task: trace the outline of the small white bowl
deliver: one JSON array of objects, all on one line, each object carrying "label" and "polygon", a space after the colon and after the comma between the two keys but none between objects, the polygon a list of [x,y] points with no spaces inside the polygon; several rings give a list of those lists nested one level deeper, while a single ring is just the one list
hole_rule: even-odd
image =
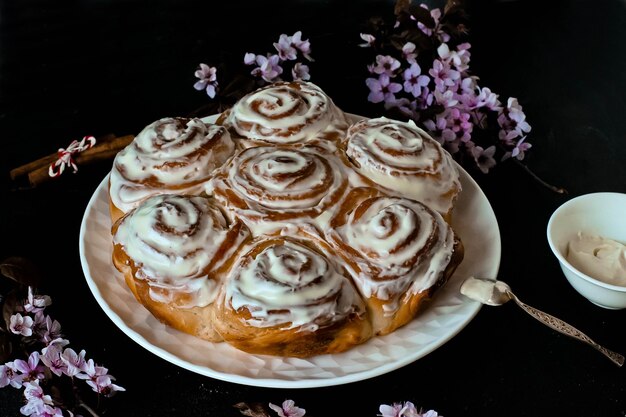
[{"label": "small white bowl", "polygon": [[550,247],[557,258],[565,276],[572,286],[582,295],[594,304],[607,309],[621,309],[626,308],[626,286],[619,286],[605,283],[583,273],[572,266],[566,259],[568,242],[580,233],[612,239],[622,243],[626,242],[626,194],[605,192],[582,195],[572,199],[563,204],[552,214],[547,227],[547,236]]}]

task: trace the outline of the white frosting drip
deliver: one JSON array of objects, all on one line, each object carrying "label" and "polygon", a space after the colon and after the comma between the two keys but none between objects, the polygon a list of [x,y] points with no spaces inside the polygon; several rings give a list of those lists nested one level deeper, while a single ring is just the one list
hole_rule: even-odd
[{"label": "white frosting drip", "polygon": [[393,301],[385,308],[395,312],[394,296],[401,294],[408,290],[410,294],[418,293],[431,287],[448,264],[454,248],[454,234],[442,217],[417,202],[401,198],[378,197],[357,220],[354,211],[350,214],[346,224],[338,227],[336,231],[341,239],[351,247],[357,250],[369,264],[379,269],[378,273],[372,272],[366,262],[359,263],[361,274],[353,273],[357,286],[365,297],[375,296],[380,299]]},{"label": "white frosting drip", "polygon": [[314,139],[322,132],[338,131],[345,128],[347,124],[343,113],[335,106],[330,98],[316,85],[306,82],[295,82],[291,83],[277,83],[248,94],[236,103],[230,112],[227,123],[233,127],[237,133],[245,138],[269,143],[280,144],[302,143]]},{"label": "white frosting drip", "polygon": [[458,172],[449,154],[433,139],[411,121],[405,123],[381,117],[377,119],[366,119],[358,122],[349,129],[346,150],[348,156],[358,164],[357,171],[373,181],[406,197],[421,201],[441,213],[446,213],[452,208],[453,196],[445,195],[452,189],[460,190],[460,181]]},{"label": "white frosting drip", "polygon": [[304,326],[304,329],[313,331],[318,328],[317,319],[334,322],[341,319],[355,310],[355,305],[360,305],[355,292],[347,280],[325,257],[308,247],[294,241],[286,240],[265,248],[253,259],[234,268],[234,275],[226,285],[226,298],[235,310],[246,306],[252,316],[246,323],[256,327],[266,327],[289,324],[288,328]]},{"label": "white frosting drip", "polygon": [[[213,260],[217,250],[225,239],[228,231],[228,225],[221,211],[206,198],[171,195],[161,195],[148,198],[134,211],[122,220],[113,238],[115,244],[120,244],[128,256],[137,266],[137,278],[149,281],[151,287],[192,294],[194,301],[186,307],[209,305],[214,299],[217,292],[216,283],[207,277],[207,268]],[[150,295],[155,295],[155,301],[164,301],[152,290]]]},{"label": "white frosting drip", "polygon": [[206,181],[214,170],[221,165],[234,153],[235,147],[226,129],[221,126],[206,124],[199,119],[166,118],[154,122],[143,129],[127,147],[116,156],[110,179],[110,193],[112,201],[122,212],[127,212],[148,196],[170,192],[196,194],[203,190],[201,182]]}]

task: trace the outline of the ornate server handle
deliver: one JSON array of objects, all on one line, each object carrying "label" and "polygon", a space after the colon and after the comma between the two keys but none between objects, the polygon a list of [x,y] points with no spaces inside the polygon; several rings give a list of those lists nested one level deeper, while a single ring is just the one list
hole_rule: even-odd
[{"label": "ornate server handle", "polygon": [[565,322],[553,316],[526,304],[520,301],[512,292],[508,292],[511,298],[516,304],[533,317],[544,324],[559,332],[588,344],[603,354],[619,367],[623,366],[626,358],[622,355],[612,351],[598,344],[585,334],[579,330]]}]

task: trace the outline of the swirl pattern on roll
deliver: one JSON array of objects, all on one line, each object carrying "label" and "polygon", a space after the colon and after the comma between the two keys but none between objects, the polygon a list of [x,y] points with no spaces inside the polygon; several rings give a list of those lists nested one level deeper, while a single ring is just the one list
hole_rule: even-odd
[{"label": "swirl pattern on roll", "polygon": [[251,316],[245,321],[253,327],[265,327],[282,326],[287,329],[299,327],[303,330],[314,331],[321,326],[327,326],[344,319],[350,314],[363,312],[363,305],[350,282],[331,261],[309,242],[291,238],[264,238],[257,240],[251,250],[240,258],[225,286],[225,299],[227,304],[235,310],[246,309]]},{"label": "swirl pattern on roll", "polygon": [[156,121],[145,127],[135,138],[131,144],[119,153],[115,159],[110,179],[110,194],[112,203],[123,212],[127,212],[141,200],[152,195],[171,192],[193,194],[203,191],[202,184],[210,178],[212,172],[226,161],[236,150],[230,135],[224,127],[205,123],[199,119],[175,118],[165,118]]},{"label": "swirl pattern on roll", "polygon": [[358,287],[365,297],[375,296],[383,300],[389,300],[408,291],[413,294],[426,290],[434,285],[448,265],[454,250],[454,234],[451,228],[439,214],[420,202],[404,198],[380,195],[375,189],[357,188],[347,198],[342,211],[331,222],[331,228],[328,233],[332,243],[342,249],[350,257],[348,265]]},{"label": "swirl pattern on roll", "polygon": [[[212,275],[234,252],[246,231],[232,228],[222,212],[209,198],[197,196],[171,195],[167,194],[150,197],[142,202],[138,207],[120,220],[116,227],[113,242],[121,247],[136,268],[135,278],[148,281],[151,288],[160,288],[168,292],[188,294],[191,301],[185,307],[205,306],[211,303],[217,294],[218,284]],[[163,302],[172,301],[158,299],[163,292],[150,292],[154,300]]]},{"label": "swirl pattern on roll", "polygon": [[405,123],[381,117],[383,118],[361,120],[349,128],[345,146],[347,156],[355,163],[357,171],[374,182],[398,193],[403,196],[424,202],[442,214],[450,212],[454,201],[461,188],[458,171],[450,155],[432,138],[411,121]]},{"label": "swirl pattern on roll", "polygon": [[330,207],[336,204],[347,189],[348,183],[339,160],[333,156],[325,154],[320,148],[310,146],[304,147],[266,146],[245,149],[234,157],[210,182],[207,189],[209,194],[215,193],[215,198],[237,215],[252,223],[289,221],[298,218],[314,218]]},{"label": "swirl pattern on roll", "polygon": [[338,136],[340,131],[346,132],[347,122],[342,111],[337,108],[329,97],[317,86],[309,82],[295,81],[293,82],[279,82],[260,89],[245,96],[236,103],[229,113],[226,123],[239,135],[243,138],[267,144],[287,144],[304,143],[324,138],[331,139]]}]

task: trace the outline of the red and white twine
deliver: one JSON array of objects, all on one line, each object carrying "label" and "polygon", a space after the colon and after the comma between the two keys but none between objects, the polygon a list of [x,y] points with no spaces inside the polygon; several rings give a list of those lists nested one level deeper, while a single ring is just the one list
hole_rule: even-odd
[{"label": "red and white twine", "polygon": [[86,136],[79,142],[76,140],[72,141],[70,145],[66,149],[60,148],[58,150],[58,159],[50,165],[48,173],[50,177],[56,177],[62,174],[67,166],[72,166],[74,174],[78,169],[78,168],[73,158],[73,155],[88,149],[94,146],[96,142],[95,136]]}]

